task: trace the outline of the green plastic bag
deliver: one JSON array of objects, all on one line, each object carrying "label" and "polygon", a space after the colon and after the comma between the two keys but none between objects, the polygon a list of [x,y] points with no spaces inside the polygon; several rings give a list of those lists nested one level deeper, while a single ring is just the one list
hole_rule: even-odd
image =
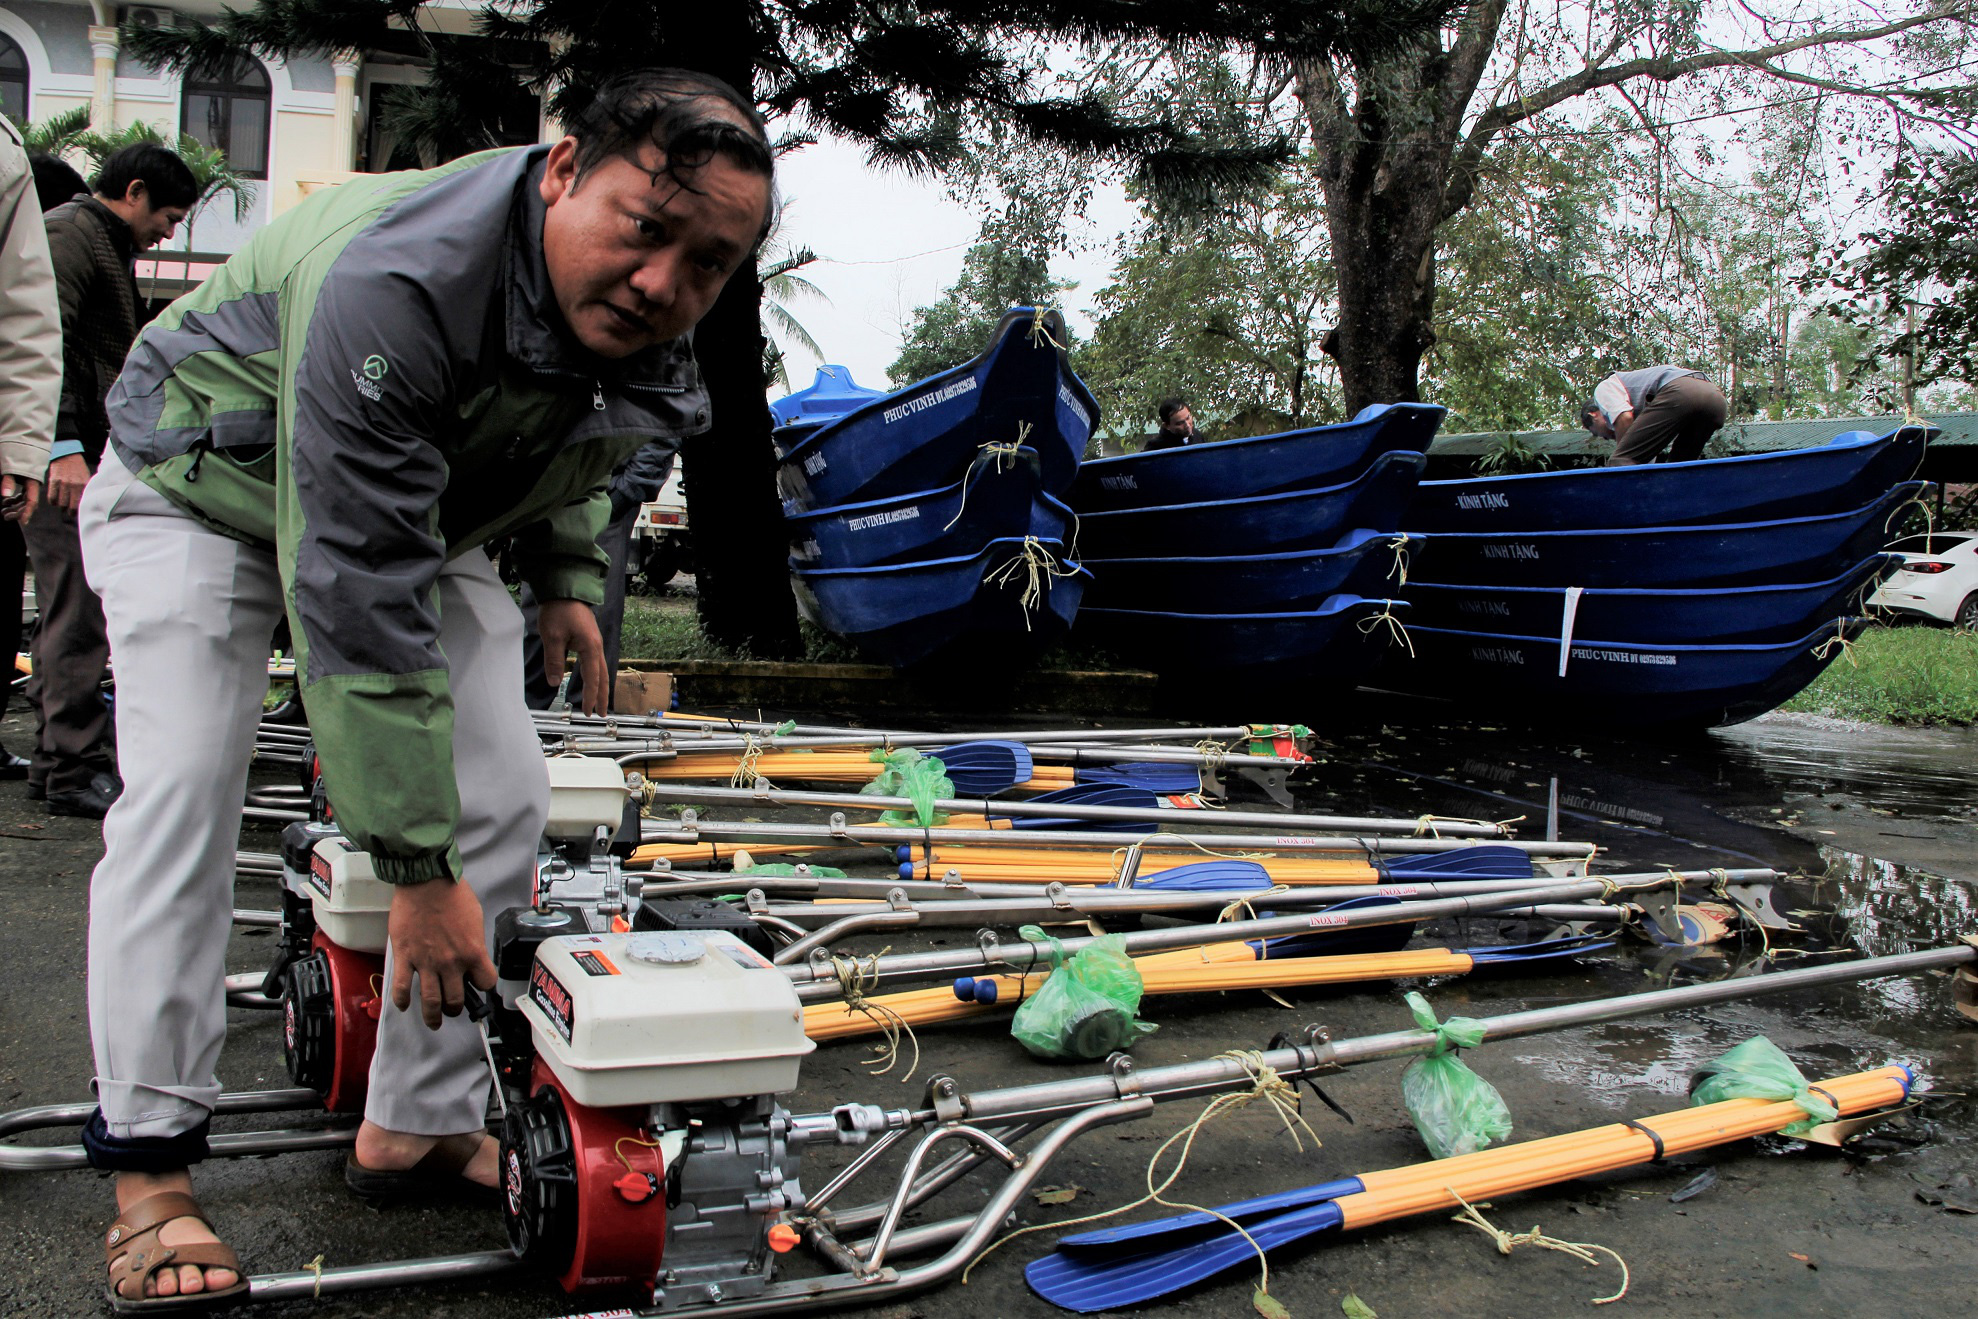
[{"label": "green plastic bag", "polygon": [[769,863],[736,868],[735,874],[753,877],[799,877],[842,879],[847,877],[847,871],[833,867],[811,864]]},{"label": "green plastic bag", "polygon": [[948,816],[933,809],[934,801],[954,799],[954,788],[940,759],[927,757],[911,747],[895,751],[873,750],[868,758],[883,765],[880,775],[859,790],[861,795],[910,798],[915,804],[911,812],[891,810],[882,813],[881,820],[890,825],[926,828],[944,824]]},{"label": "green plastic bag", "polygon": [[1810,1091],[1806,1078],[1783,1052],[1764,1036],[1749,1039],[1699,1067],[1691,1076],[1690,1101],[1694,1107],[1736,1098],[1757,1098],[1776,1101],[1791,1100],[1810,1116],[1783,1128],[1780,1134],[1797,1136],[1840,1115],[1835,1104]]},{"label": "green plastic bag", "polygon": [[1419,1028],[1438,1036],[1434,1050],[1410,1064],[1402,1076],[1403,1104],[1433,1156],[1438,1159],[1475,1152],[1511,1134],[1512,1119],[1499,1092],[1467,1066],[1452,1050],[1475,1046],[1483,1040],[1484,1025],[1475,1019],[1458,1016],[1440,1024],[1424,997],[1411,991],[1404,996]]},{"label": "green plastic bag", "polygon": [[1119,935],[1102,936],[1065,961],[1060,942],[1036,926],[1024,926],[1019,932],[1025,940],[1051,944],[1053,972],[1040,988],[1017,1007],[1011,1033],[1032,1055],[1045,1058],[1097,1059],[1124,1048],[1158,1028],[1135,1018],[1144,985]]}]

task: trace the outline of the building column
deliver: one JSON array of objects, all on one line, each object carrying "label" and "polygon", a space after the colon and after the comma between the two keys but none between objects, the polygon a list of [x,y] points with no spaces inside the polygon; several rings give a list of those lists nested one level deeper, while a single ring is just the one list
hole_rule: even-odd
[{"label": "building column", "polygon": [[[565,135],[560,119],[551,110],[551,100],[562,87],[562,78],[552,78],[547,81],[540,97],[539,143],[556,143]],[[552,59],[560,57],[570,44],[570,37],[561,34],[549,38],[548,47]]]},{"label": "building column", "polygon": [[87,30],[93,56],[93,80],[90,111],[91,125],[97,132],[108,133],[115,130],[115,76],[120,47],[119,31],[115,26],[91,25]]},{"label": "building column", "polygon": [[361,53],[351,48],[333,52],[332,65],[334,76],[334,107],[333,170],[348,172],[355,168],[357,128],[357,79],[362,63]]}]

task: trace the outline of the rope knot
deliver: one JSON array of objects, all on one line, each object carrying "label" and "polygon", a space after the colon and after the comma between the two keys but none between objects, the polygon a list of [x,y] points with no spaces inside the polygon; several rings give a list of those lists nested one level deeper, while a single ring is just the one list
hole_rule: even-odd
[{"label": "rope knot", "polygon": [[1625,1298],[1630,1286],[1630,1275],[1626,1261],[1618,1252],[1600,1244],[1570,1242],[1547,1235],[1537,1226],[1524,1233],[1509,1233],[1488,1221],[1480,1211],[1484,1206],[1473,1206],[1451,1186],[1443,1189],[1463,1207],[1463,1212],[1453,1216],[1452,1221],[1476,1228],[1489,1237],[1500,1255],[1510,1255],[1516,1247],[1531,1246],[1566,1254],[1596,1268],[1600,1262],[1594,1251],[1612,1257],[1622,1270],[1621,1286],[1613,1295],[1592,1300],[1595,1305],[1611,1304]]}]

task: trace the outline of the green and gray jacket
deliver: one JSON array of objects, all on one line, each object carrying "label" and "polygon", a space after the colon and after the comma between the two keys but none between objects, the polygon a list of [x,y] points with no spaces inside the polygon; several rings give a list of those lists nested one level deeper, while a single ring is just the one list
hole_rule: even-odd
[{"label": "green and gray jacket", "polygon": [[537,598],[601,601],[605,559],[595,543],[608,515],[607,480],[614,466],[653,439],[675,442],[708,427],[708,401],[686,338],[616,363],[592,356],[564,331],[542,259],[543,204],[537,188],[547,147],[485,152],[430,171],[361,178],[314,195],[259,233],[201,287],[181,298],[142,332],[109,398],[112,451],[145,482],[217,531],[276,552],[297,654],[299,679],[331,800],[348,835],[373,856],[379,878],[401,884],[460,874],[451,695],[439,637],[438,576],[445,560],[510,534]]}]

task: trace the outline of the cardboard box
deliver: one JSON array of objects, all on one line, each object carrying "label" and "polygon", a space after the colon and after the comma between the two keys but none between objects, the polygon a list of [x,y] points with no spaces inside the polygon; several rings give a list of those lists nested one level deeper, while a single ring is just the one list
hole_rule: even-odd
[{"label": "cardboard box", "polygon": [[626,715],[648,714],[667,711],[672,706],[673,680],[671,673],[620,670],[616,678],[612,703],[613,712]]}]

